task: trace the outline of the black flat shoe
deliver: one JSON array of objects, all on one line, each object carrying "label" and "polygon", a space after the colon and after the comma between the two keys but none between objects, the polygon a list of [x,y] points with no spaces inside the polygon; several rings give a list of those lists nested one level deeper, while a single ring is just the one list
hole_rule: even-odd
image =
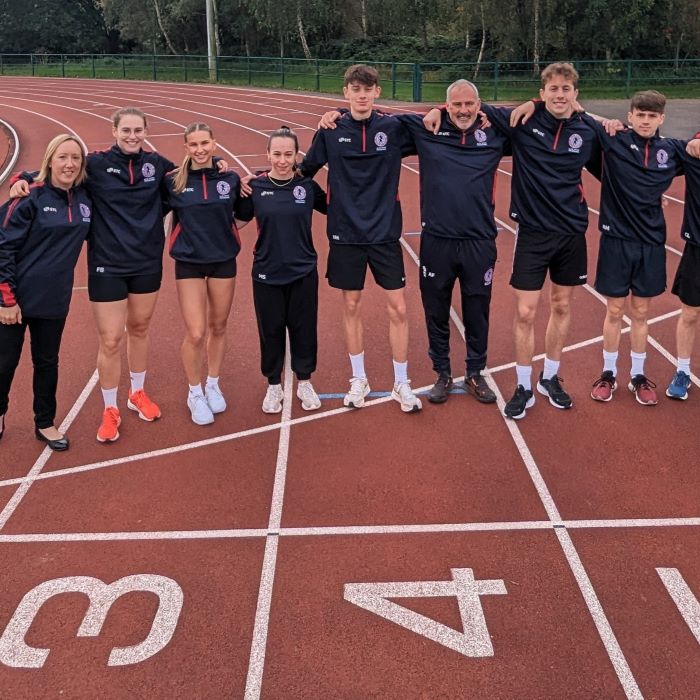
[{"label": "black flat shoe", "polygon": [[54,440],[48,438],[42,434],[38,428],[35,428],[35,435],[38,440],[45,443],[54,451],[66,451],[69,447],[69,439],[65,436],[62,438]]},{"label": "black flat shoe", "polygon": [[3,437],[5,428],[5,415],[1,416],[0,417],[2,420],[2,429],[0,429],[0,440]]}]

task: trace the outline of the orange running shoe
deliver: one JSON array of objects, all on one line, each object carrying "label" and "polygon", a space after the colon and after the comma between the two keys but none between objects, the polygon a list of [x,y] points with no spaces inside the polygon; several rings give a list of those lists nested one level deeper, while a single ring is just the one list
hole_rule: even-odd
[{"label": "orange running shoe", "polygon": [[142,389],[129,394],[127,406],[130,409],[138,412],[139,417],[143,420],[151,422],[161,417],[161,412],[159,408],[148,396]]},{"label": "orange running shoe", "polygon": [[118,408],[111,406],[104,410],[101,423],[98,430],[96,438],[100,443],[109,442],[115,442],[119,437],[118,428],[121,422],[120,414]]}]

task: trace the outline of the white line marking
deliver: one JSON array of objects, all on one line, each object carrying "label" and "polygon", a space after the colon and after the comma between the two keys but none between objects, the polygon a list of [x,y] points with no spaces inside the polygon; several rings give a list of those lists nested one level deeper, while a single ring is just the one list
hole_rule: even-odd
[{"label": "white line marking", "polygon": [[10,161],[3,171],[0,174],[0,184],[3,183],[12,171],[20,155],[20,141],[17,132],[10,123],[0,118],[0,122],[11,134],[15,145],[15,149]]},{"label": "white line marking", "polygon": [[668,592],[699,645],[700,643],[700,603],[691,590],[678,569],[674,568],[655,568]]}]

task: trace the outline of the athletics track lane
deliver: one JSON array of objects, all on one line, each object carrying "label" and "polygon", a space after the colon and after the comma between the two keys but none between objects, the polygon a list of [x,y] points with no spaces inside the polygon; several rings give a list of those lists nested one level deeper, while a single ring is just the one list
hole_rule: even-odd
[{"label": "athletics track lane", "polygon": [[[84,574],[108,581],[143,571],[170,577],[183,588],[186,602],[171,643],[146,661],[119,669],[104,665],[112,645],[138,642],[144,635],[142,612],[118,621],[119,604],[144,605],[138,593],[115,606],[99,639],[72,639],[82,611],[75,613],[62,638],[50,637],[71,596],[51,599],[26,640],[54,648],[44,670],[0,670],[21,698],[62,683],[77,695],[116,697],[132,688],[149,688],[148,697],[186,697],[195,686],[199,697],[256,697],[463,697],[512,697],[516,688],[530,697],[634,697],[638,682],[644,694],[680,697],[699,685],[696,643],[653,568],[677,566],[697,596],[697,525],[680,529],[678,518],[697,518],[697,468],[687,445],[668,450],[663,438],[673,429],[691,432],[698,408],[692,403],[643,409],[621,388],[611,405],[599,406],[585,399],[591,379],[599,372],[600,342],[567,353],[563,368],[577,405],[560,415],[540,400],[521,425],[508,425],[495,410],[456,393],[445,407],[427,406],[419,416],[404,416],[385,398],[355,414],[337,410],[339,399],[324,401],[325,417],[304,416],[295,403],[288,418],[306,421],[286,428],[258,411],[262,384],[257,373],[257,344],[249,287],[251,230],[242,230],[244,244],[224,382],[236,396],[232,409],[208,430],[190,424],[178,382],[180,327],[169,260],[155,323],[149,386],[163,404],[165,419],[151,426],[125,415],[123,440],[103,451],[92,440],[100,401],[93,391],[71,429],[72,451],[51,457],[42,472],[56,475],[36,481],[0,533],[0,550],[13,574],[0,601],[0,628],[28,589],[48,578]],[[283,123],[311,128],[333,99],[197,86],[45,80],[30,82],[24,100],[36,100],[79,130],[92,149],[108,147],[105,116],[126,101],[144,106],[152,119],[152,143],[173,159],[179,158],[181,124],[205,116],[240,168],[264,165],[264,132]],[[495,652],[492,658],[468,658],[343,600],[343,586],[352,582],[450,581],[450,569],[470,567],[478,580],[503,580],[507,595],[480,597]],[[337,294],[321,283],[319,392],[342,394],[347,378]],[[500,237],[492,313],[490,365],[496,367],[512,361],[512,298],[506,282],[514,238],[505,228]],[[371,286],[366,300],[368,365],[374,390],[386,391],[391,383],[382,296]],[[74,306],[76,345],[88,358],[63,363],[60,404],[68,409],[92,373],[94,348],[88,308]],[[408,297],[412,337],[410,364],[415,387],[431,384],[415,268],[407,253]],[[579,289],[569,343],[586,342],[600,334],[604,306],[589,293]],[[456,604],[448,598],[408,597],[398,602],[459,630],[463,626]],[[600,522],[606,529],[553,529],[558,507],[563,518],[672,518],[662,530],[660,523]],[[406,233],[418,230],[416,176],[406,169],[402,183]],[[655,659],[637,637],[644,624],[672,630]],[[630,610],[624,596],[640,579],[649,604]],[[508,177],[499,179],[497,215],[507,226]],[[26,439],[24,459],[3,467],[3,478],[23,476],[29,469]],[[662,384],[672,365],[650,349],[649,363]],[[322,217],[316,217],[315,236],[322,271],[327,248]],[[502,395],[510,397],[513,369],[493,374]],[[678,207],[669,206],[669,243],[678,245]],[[673,318],[655,324],[671,350]],[[216,445],[180,451],[180,447],[201,439],[226,440]],[[649,544],[650,556],[623,545],[631,537]],[[464,361],[459,342],[452,344],[455,375]],[[20,104],[18,82],[13,80],[12,99],[2,90],[3,101]],[[588,570],[603,605],[585,588]],[[225,436],[252,428],[263,432],[230,440]],[[595,218],[592,214],[588,248],[595,253]],[[538,318],[538,353],[544,328],[544,303]],[[665,294],[658,307],[675,310],[674,299]],[[554,441],[566,443],[565,459],[551,449]],[[73,663],[91,655],[81,678]],[[404,241],[415,253],[420,238],[407,234]],[[583,566],[578,565],[570,543],[579,543]],[[597,557],[599,533],[610,543]],[[13,406],[13,433],[23,430]],[[303,149],[313,132],[300,130]],[[615,654],[618,636],[625,664]]]}]

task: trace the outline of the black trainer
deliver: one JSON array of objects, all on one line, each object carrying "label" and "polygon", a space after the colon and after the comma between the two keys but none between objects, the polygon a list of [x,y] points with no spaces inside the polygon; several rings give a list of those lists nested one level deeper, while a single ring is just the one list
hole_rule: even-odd
[{"label": "black trainer", "polygon": [[435,383],[428,393],[428,400],[432,403],[444,403],[448,400],[450,392],[453,386],[453,380],[451,376],[441,374],[437,376]]},{"label": "black trainer", "polygon": [[543,379],[543,373],[540,373],[537,388],[538,392],[548,397],[551,405],[560,409],[569,409],[572,405],[572,399],[568,394],[561,386],[562,378],[555,374],[551,379]]},{"label": "black trainer", "polygon": [[505,417],[518,420],[524,417],[526,413],[526,409],[531,408],[535,402],[535,398],[532,391],[524,389],[523,385],[518,385],[513,396],[505,406],[503,413]]},{"label": "black trainer", "polygon": [[466,392],[473,395],[479,402],[486,403],[492,403],[496,402],[496,395],[488,385],[485,379],[479,372],[475,374],[467,375],[464,382],[464,388]]}]

